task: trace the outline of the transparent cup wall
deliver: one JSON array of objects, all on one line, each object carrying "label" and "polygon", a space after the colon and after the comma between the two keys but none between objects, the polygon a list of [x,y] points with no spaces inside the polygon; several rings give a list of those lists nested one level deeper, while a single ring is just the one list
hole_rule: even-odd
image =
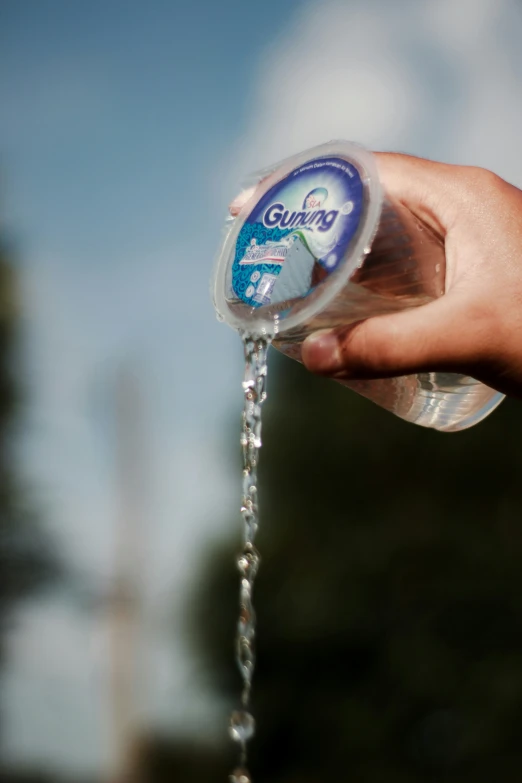
[{"label": "transparent cup wall", "polygon": [[[234,222],[223,245],[214,280],[214,298],[216,309],[224,320],[239,331],[266,333],[272,336],[275,347],[292,358],[300,361],[302,343],[308,335],[320,329],[346,326],[367,318],[394,312],[424,304],[444,294],[445,278],[445,256],[443,242],[402,204],[382,190],[377,174],[374,156],[356,145],[345,142],[332,142],[283,162],[261,173],[262,182]],[[359,171],[363,187],[361,215],[358,226],[340,263],[329,275],[302,243],[294,243],[290,267],[301,273],[302,281],[294,271],[293,290],[296,295],[286,299],[276,294],[267,305],[253,307],[240,300],[234,291],[232,277],[235,244],[241,228],[263,196],[290,172],[309,160],[315,161],[333,155],[350,163]],[[479,421],[499,404],[504,397],[471,378],[451,373],[423,373],[399,378],[350,382],[345,385],[406,420],[448,431],[466,428]]]}]

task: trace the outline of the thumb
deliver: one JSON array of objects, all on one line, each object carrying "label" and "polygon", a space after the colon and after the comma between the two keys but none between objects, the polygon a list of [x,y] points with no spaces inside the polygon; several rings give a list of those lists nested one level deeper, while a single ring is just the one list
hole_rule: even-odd
[{"label": "thumb", "polygon": [[417,372],[440,370],[466,372],[465,368],[477,361],[479,347],[484,345],[483,326],[479,319],[466,315],[466,306],[459,295],[448,294],[426,305],[389,315],[377,316],[350,326],[316,332],[306,339],[302,348],[302,360],[310,371],[325,375],[331,375],[338,379],[365,379],[391,377]]}]

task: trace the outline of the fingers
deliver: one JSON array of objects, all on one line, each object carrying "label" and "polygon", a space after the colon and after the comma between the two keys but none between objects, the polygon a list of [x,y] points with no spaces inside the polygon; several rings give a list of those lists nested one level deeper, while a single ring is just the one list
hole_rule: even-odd
[{"label": "fingers", "polygon": [[230,214],[235,217],[239,214],[241,210],[252,196],[255,192],[258,186],[255,186],[250,188],[243,190],[232,202],[229,207]]},{"label": "fingers", "polygon": [[466,315],[465,306],[454,297],[448,295],[427,305],[390,315],[375,317],[349,327],[314,333],[304,342],[302,352],[303,362],[311,372],[347,379],[380,378],[426,371],[459,369],[463,371],[474,361],[480,361],[479,352],[488,348],[483,335],[485,324]]},{"label": "fingers", "polygon": [[469,168],[435,162],[398,153],[375,153],[380,180],[387,195],[405,205],[420,219],[428,225],[440,236],[444,237],[456,220],[466,184]]}]

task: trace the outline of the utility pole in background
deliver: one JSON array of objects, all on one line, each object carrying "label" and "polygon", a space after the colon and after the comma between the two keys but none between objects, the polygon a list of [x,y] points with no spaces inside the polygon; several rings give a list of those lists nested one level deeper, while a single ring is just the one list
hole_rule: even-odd
[{"label": "utility pole in background", "polygon": [[129,365],[123,365],[118,369],[114,390],[114,421],[116,494],[117,500],[114,545],[114,564],[112,588],[109,597],[110,669],[110,699],[112,746],[111,768],[109,777],[110,783],[134,783],[137,779],[139,763],[139,742],[138,709],[142,687],[143,597],[146,481],[145,476],[143,401],[138,376]]}]

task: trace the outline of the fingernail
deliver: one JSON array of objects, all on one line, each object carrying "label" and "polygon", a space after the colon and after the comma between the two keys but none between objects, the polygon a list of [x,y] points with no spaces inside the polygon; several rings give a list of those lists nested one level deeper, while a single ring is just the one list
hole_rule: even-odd
[{"label": "fingernail", "polygon": [[252,187],[243,191],[233,200],[229,206],[229,211],[233,216],[237,216],[243,207],[254,193],[256,187]]},{"label": "fingernail", "polygon": [[302,357],[304,362],[308,369],[318,372],[335,372],[342,368],[342,358],[337,335],[331,330],[321,330],[311,335],[304,341],[302,351]]}]

